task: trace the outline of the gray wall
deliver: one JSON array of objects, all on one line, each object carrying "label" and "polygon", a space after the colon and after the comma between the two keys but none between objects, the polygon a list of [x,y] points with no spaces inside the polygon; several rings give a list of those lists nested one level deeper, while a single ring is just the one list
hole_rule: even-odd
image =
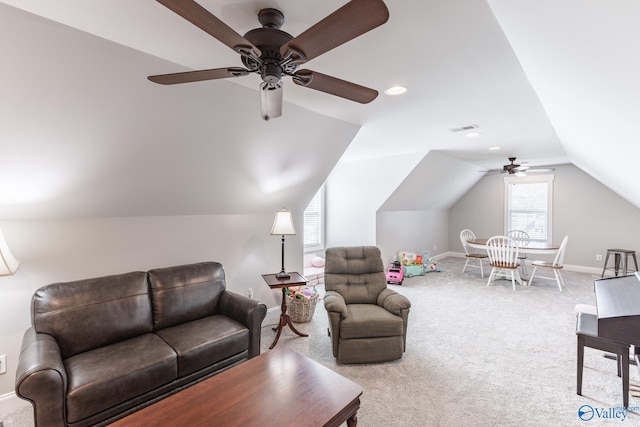
[{"label": "gray wall", "polygon": [[[559,243],[565,235],[570,235],[564,264],[587,267],[602,268],[604,262],[596,260],[596,254],[606,254],[606,248],[622,248],[640,251],[640,210],[573,165],[558,165],[554,173],[553,213],[552,240]],[[456,203],[449,210],[449,251],[463,252],[459,239],[459,232],[465,228],[471,229],[479,236],[486,237],[503,233],[504,211],[504,175],[494,175],[483,178]]]},{"label": "gray wall", "polygon": [[415,155],[401,155],[388,158],[376,158],[350,162],[339,162],[331,172],[326,181],[326,247],[372,245],[376,244],[376,212],[384,202],[396,189],[421,158]]},{"label": "gray wall", "polygon": [[382,211],[377,213],[377,238],[376,245],[380,248],[385,265],[389,264],[400,251],[414,252],[419,254],[423,251],[430,251],[432,256],[447,251],[449,243],[449,227],[448,210],[417,211]]}]

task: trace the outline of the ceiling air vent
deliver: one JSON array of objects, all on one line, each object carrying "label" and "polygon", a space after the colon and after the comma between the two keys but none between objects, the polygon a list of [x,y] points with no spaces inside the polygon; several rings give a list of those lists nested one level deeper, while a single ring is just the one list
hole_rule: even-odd
[{"label": "ceiling air vent", "polygon": [[451,132],[460,132],[467,131],[480,128],[479,127],[479,126],[475,124],[471,124],[473,125],[469,125],[457,128],[450,129]]}]

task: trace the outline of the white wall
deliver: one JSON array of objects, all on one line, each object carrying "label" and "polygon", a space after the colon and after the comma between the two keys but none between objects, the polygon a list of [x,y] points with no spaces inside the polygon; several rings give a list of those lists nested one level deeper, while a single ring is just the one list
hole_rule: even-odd
[{"label": "white wall", "polygon": [[[245,295],[248,288],[253,288],[254,298],[272,308],[280,305],[280,291],[268,289],[260,274],[280,271],[280,237],[269,235],[273,220],[273,211],[262,214],[192,216],[111,218],[63,220],[0,221],[0,226],[13,253],[22,263],[14,276],[0,277],[0,354],[7,354],[8,373],[0,376],[0,395],[13,392],[15,373],[23,333],[30,325],[30,298],[36,289],[52,282],[73,280],[202,261],[218,261],[224,265],[229,290]],[[302,234],[286,237],[285,267],[289,270],[302,271]],[[294,223],[302,225],[302,212],[294,212]]]},{"label": "white wall", "polygon": [[448,209],[479,180],[481,176],[478,172],[478,166],[456,159],[442,152],[432,150],[427,153],[394,191],[379,209],[386,211],[417,211],[439,209]]},{"label": "white wall", "polygon": [[[554,173],[553,221],[552,240],[559,243],[565,235],[570,235],[565,258],[565,264],[598,268],[602,269],[603,261],[596,261],[596,254],[605,255],[608,248],[622,248],[640,251],[640,210],[573,165],[558,165]],[[477,236],[486,237],[504,232],[504,174],[484,177],[449,210],[450,227],[449,240],[450,251],[463,252],[459,239],[459,232],[466,227],[472,229]]]},{"label": "white wall", "polygon": [[385,265],[389,265],[400,251],[414,252],[419,254],[429,250],[431,257],[447,251],[449,243],[449,226],[448,211],[443,209],[425,211],[383,211],[377,213],[377,246],[380,248]]},{"label": "white wall", "polygon": [[421,159],[424,154],[405,155],[348,162],[339,162],[328,177],[326,183],[326,223],[327,227],[326,240],[326,247],[372,245],[376,245],[376,212]]}]

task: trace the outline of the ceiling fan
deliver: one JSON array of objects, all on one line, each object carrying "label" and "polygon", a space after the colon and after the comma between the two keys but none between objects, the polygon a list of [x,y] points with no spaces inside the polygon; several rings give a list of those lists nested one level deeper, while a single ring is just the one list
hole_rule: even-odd
[{"label": "ceiling fan", "polygon": [[487,175],[507,173],[510,175],[522,176],[526,176],[527,173],[538,173],[551,172],[555,170],[554,168],[531,168],[525,164],[521,165],[519,164],[515,164],[516,157],[509,157],[510,164],[504,165],[502,169],[495,169],[487,171],[482,171]]},{"label": "ceiling fan", "polygon": [[259,11],[258,19],[262,27],[250,30],[243,37],[193,0],[156,0],[160,3],[239,53],[244,67],[231,67],[148,76],[149,81],[166,85],[244,76],[250,73],[258,73],[263,81],[260,85],[262,119],[267,120],[282,116],[283,75],[290,76],[296,84],[364,104],[372,101],[379,95],[376,90],[307,69],[298,69],[302,64],[385,23],[390,15],[383,0],[352,0],[296,37],[279,29],[284,22],[284,14],[277,9],[266,8]]}]

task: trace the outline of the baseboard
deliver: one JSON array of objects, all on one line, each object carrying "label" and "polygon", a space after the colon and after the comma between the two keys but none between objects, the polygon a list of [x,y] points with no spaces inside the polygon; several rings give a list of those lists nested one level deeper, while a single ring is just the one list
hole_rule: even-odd
[{"label": "baseboard", "polygon": [[264,327],[266,325],[278,324],[280,320],[281,308],[280,306],[276,306],[268,309],[265,318],[262,323]]},{"label": "baseboard", "polygon": [[576,265],[572,265],[564,264],[563,268],[567,270],[568,271],[572,271],[576,272],[587,273],[595,275],[600,276],[602,272],[602,269],[598,267],[589,267]]},{"label": "baseboard", "polygon": [[[564,264],[563,268],[568,271],[578,272],[585,273],[593,274],[599,276],[600,276],[602,272],[602,268],[596,267],[591,267],[576,265]],[[436,259],[448,257],[449,256],[454,257],[465,258],[465,254],[458,252],[448,252],[441,255],[435,256]]]},{"label": "baseboard", "polygon": [[465,254],[464,253],[460,254],[456,252],[445,252],[443,253],[430,256],[436,260],[438,260],[443,259],[449,257],[460,257],[464,258],[465,256]]}]

